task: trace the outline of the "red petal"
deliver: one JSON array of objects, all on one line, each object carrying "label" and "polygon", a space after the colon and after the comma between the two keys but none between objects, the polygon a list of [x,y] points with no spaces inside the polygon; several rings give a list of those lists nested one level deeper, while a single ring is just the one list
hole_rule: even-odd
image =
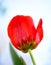
[{"label": "red petal", "polygon": [[43,32],[42,23],[42,18],[41,20],[40,18],[39,23],[37,27],[36,38],[35,40],[37,44],[42,40],[43,36]]},{"label": "red petal", "polygon": [[31,33],[30,31],[31,37],[31,39],[32,37],[34,41],[35,40],[36,32],[36,31],[33,20],[30,16],[26,16],[28,22],[29,22]]}]

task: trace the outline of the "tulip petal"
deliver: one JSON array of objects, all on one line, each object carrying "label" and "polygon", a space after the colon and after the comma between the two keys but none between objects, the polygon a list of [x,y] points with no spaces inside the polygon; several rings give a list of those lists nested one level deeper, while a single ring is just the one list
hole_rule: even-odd
[{"label": "tulip petal", "polygon": [[42,18],[41,20],[40,18],[39,23],[37,27],[36,37],[35,40],[37,44],[42,40],[43,36],[43,32],[42,23]]},{"label": "tulip petal", "polygon": [[33,19],[29,16],[26,16],[26,18],[29,24],[29,28],[31,32],[30,31],[31,37],[31,39],[35,40],[36,30],[35,28]]}]

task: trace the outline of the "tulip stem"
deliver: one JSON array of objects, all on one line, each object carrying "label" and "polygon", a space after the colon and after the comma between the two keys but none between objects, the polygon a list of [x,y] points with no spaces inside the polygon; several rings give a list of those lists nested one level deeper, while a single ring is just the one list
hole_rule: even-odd
[{"label": "tulip stem", "polygon": [[31,49],[28,50],[28,51],[30,55],[31,59],[33,63],[33,65],[36,65],[35,61],[32,54]]}]

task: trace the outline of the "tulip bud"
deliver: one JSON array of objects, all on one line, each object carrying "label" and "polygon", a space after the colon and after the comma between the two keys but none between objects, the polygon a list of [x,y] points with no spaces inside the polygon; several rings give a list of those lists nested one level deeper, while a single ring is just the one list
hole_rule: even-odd
[{"label": "tulip bud", "polygon": [[8,35],[14,47],[19,50],[25,53],[28,52],[29,49],[31,49],[31,50],[36,48],[38,44],[39,44],[43,37],[43,33],[42,24],[42,19],[39,20],[39,23],[36,30],[36,27],[35,29],[34,22],[31,16],[18,15],[14,17],[13,17],[10,22],[7,29]]}]

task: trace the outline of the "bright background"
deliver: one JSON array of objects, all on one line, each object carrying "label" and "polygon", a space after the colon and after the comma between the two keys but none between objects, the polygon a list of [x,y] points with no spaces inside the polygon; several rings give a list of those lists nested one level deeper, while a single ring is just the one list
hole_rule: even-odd
[{"label": "bright background", "polygon": [[[7,27],[9,23],[13,16],[21,14],[19,15],[23,14],[21,15],[28,15],[32,16],[32,17],[34,21],[35,26],[37,27],[39,20],[41,17],[43,20],[43,24],[44,36],[38,47],[34,50],[32,52],[33,54],[37,65],[51,65],[51,0],[0,0],[0,65],[13,65],[12,60],[10,55],[9,46],[9,39],[7,35]],[[23,57],[26,62],[27,65],[32,65],[32,63],[30,57],[28,53],[26,54],[23,53],[17,50],[18,54]]]}]

